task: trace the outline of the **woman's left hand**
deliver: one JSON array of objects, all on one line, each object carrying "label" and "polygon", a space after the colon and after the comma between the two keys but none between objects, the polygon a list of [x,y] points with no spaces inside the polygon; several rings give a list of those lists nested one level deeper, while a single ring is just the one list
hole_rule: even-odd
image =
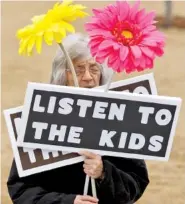
[{"label": "woman's left hand", "polygon": [[84,166],[84,171],[88,176],[93,178],[95,179],[99,179],[103,178],[103,162],[101,156],[88,151],[84,151],[80,152],[80,155],[85,156],[85,158],[83,168]]}]

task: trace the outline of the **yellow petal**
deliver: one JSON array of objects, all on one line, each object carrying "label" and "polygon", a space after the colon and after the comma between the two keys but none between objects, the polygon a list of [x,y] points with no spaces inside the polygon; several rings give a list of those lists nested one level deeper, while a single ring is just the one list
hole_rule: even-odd
[{"label": "yellow petal", "polygon": [[66,37],[66,32],[64,28],[60,28],[59,31],[59,32],[63,38]]},{"label": "yellow petal", "polygon": [[53,9],[57,9],[60,4],[59,2],[58,2],[54,4]]},{"label": "yellow petal", "polygon": [[75,31],[74,27],[70,24],[64,21],[61,21],[60,24],[60,26],[63,26],[68,32],[75,33]]},{"label": "yellow petal", "polygon": [[53,32],[51,31],[46,31],[44,35],[44,39],[45,41],[48,45],[52,45],[53,37]]},{"label": "yellow petal", "polygon": [[39,54],[41,53],[42,49],[42,36],[37,36],[35,44],[36,44],[36,49]]},{"label": "yellow petal", "polygon": [[29,25],[23,28],[24,29],[19,29],[16,34],[17,38],[19,38],[19,39],[27,37],[32,34],[34,27],[33,25]]},{"label": "yellow petal", "polygon": [[55,34],[54,32],[54,38],[57,43],[61,43],[63,38],[64,38],[63,34],[62,36],[61,33],[56,32]]},{"label": "yellow petal", "polygon": [[32,50],[35,43],[35,36],[31,37],[30,38],[27,45],[27,53],[30,53]]},{"label": "yellow petal", "polygon": [[27,53],[28,56],[32,56],[33,55],[33,51],[31,51]]},{"label": "yellow petal", "polygon": [[61,3],[65,6],[70,6],[68,5],[72,4],[73,1],[71,0],[63,0],[63,3]]},{"label": "yellow petal", "polygon": [[35,16],[30,20],[34,23],[35,23],[39,21],[43,20],[43,18],[47,15],[44,14],[42,15]]},{"label": "yellow petal", "polygon": [[27,39],[23,39],[20,41],[20,45],[18,53],[21,55],[24,55],[22,54],[26,53],[27,43],[28,45],[29,38],[25,38]]}]

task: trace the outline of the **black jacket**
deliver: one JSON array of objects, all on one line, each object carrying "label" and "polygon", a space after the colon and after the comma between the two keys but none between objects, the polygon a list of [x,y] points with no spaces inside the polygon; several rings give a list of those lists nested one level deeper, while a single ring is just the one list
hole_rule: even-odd
[{"label": "black jacket", "polygon": [[[73,204],[76,195],[82,195],[84,187],[85,179],[85,174],[83,171],[83,162],[60,168],[25,177],[19,178],[14,160],[13,162],[11,170],[7,184],[10,197],[15,204]],[[110,157],[106,156],[102,157],[104,165],[105,176],[104,180],[100,183],[96,180],[97,189],[97,193],[99,200],[99,204],[131,204],[140,198],[149,182],[148,175],[145,163],[143,160],[130,159]],[[90,190],[88,194],[91,194]]]}]

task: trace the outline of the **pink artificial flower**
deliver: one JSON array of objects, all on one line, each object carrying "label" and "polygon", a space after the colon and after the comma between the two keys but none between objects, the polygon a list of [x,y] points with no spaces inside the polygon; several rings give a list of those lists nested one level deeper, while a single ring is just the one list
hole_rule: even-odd
[{"label": "pink artificial flower", "polygon": [[154,12],[146,13],[145,9],[139,10],[140,3],[136,2],[132,7],[125,1],[118,1],[114,4],[109,5],[103,9],[93,9],[94,16],[92,17],[91,22],[85,24],[86,31],[89,33],[90,39],[89,45],[92,54],[95,58],[97,62],[102,63],[107,59],[107,63],[114,71],[119,72],[125,71],[127,74],[136,70],[141,71],[148,68],[153,68],[153,62],[156,56],[162,56],[164,52],[163,50],[164,46],[164,42],[165,38],[163,34],[156,29],[154,18],[155,14]]}]

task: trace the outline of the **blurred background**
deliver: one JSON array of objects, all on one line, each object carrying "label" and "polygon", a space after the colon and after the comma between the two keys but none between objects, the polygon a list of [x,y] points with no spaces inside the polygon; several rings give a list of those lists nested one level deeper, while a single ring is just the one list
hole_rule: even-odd
[{"label": "blurred background", "polygon": [[[185,111],[185,107],[184,103],[185,97],[185,1],[175,1],[171,2],[159,1],[142,1],[142,7],[144,7],[149,11],[154,9],[157,13],[157,17],[159,29],[164,32],[167,38],[165,51],[165,55],[155,61],[155,66],[153,70],[143,72],[143,74],[153,71],[159,95],[181,97],[183,101],[181,109],[180,117],[178,121],[177,129],[169,162],[164,162],[146,161],[151,182],[143,196],[136,204],[184,204],[185,200]],[[24,97],[28,81],[37,82],[48,83],[51,71],[51,64],[57,48],[56,43],[52,46],[44,46],[41,55],[36,54],[31,57],[22,57],[18,55],[18,49],[19,43],[15,36],[17,29],[21,28],[30,23],[31,16],[43,14],[54,5],[55,1],[3,1],[1,4],[1,18],[2,67],[2,111],[6,109],[23,105]],[[2,150],[1,154],[2,162],[1,166],[2,178],[1,176],[2,191],[1,198],[2,204],[8,204],[12,203],[8,194],[6,185],[13,156],[6,126],[3,114],[2,115],[2,131],[1,135],[2,143]],[[87,6],[87,10],[91,15],[91,9],[95,7],[103,7],[112,1],[87,1],[79,2]],[[80,20],[74,24],[77,32],[84,32],[83,24],[88,20],[88,18]],[[114,81],[128,78],[140,75],[140,73],[135,73],[130,75],[120,74],[115,76]]]}]

